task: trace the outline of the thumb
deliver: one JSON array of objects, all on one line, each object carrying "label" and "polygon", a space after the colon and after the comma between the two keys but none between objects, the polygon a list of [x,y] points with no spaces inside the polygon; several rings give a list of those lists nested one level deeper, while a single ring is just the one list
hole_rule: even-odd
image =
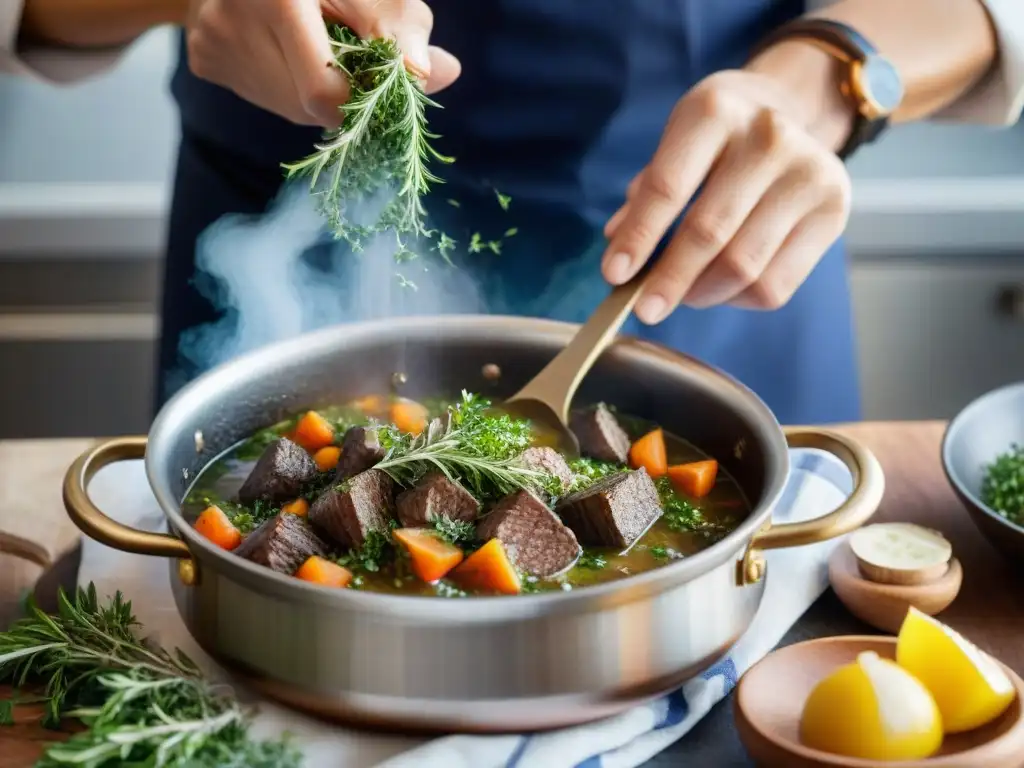
[{"label": "thumb", "polygon": [[433,23],[433,13],[423,0],[324,0],[323,11],[327,17],[350,27],[361,39],[386,38],[395,40],[404,57],[407,69],[419,78],[427,80],[431,73],[431,58],[429,52],[429,37]]}]

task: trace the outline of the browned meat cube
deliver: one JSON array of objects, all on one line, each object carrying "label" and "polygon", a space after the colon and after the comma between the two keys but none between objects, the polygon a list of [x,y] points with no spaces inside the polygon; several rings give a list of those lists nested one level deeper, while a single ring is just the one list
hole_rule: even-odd
[{"label": "browned meat cube", "polygon": [[521,569],[532,575],[543,578],[550,577],[567,569],[575,562],[581,552],[581,548],[575,536],[542,501],[527,491],[521,490],[503,498],[477,525],[477,538],[484,541],[496,538],[501,540],[514,563]]},{"label": "browned meat cube", "polygon": [[327,489],[317,498],[309,511],[309,518],[313,525],[324,533],[340,546],[346,548],[359,547],[364,544],[368,533],[372,531],[385,532],[393,516],[394,506],[394,483],[385,472],[370,469]]},{"label": "browned meat cube", "polygon": [[572,412],[570,420],[570,428],[579,441],[581,454],[597,460],[622,463],[626,463],[631,443],[629,437],[614,415],[602,402],[596,406]]},{"label": "browned meat cube", "polygon": [[384,457],[384,451],[380,445],[376,429],[358,426],[350,428],[345,434],[343,439],[341,456],[336,471],[336,480],[343,481],[350,478],[372,467]]},{"label": "browned meat cube", "polygon": [[520,458],[521,464],[530,469],[548,474],[556,477],[560,480],[562,492],[567,491],[573,482],[573,473],[562,455],[552,448],[548,447],[532,447],[523,452]]},{"label": "browned meat cube", "polygon": [[474,521],[479,511],[479,503],[469,492],[458,483],[447,478],[443,473],[437,472],[426,476],[412,488],[401,493],[397,498],[396,507],[398,520],[404,527],[420,527],[429,525],[432,520],[439,518],[445,518],[456,521]]},{"label": "browned meat cube", "polygon": [[281,513],[261,525],[246,537],[233,552],[239,556],[284,574],[291,574],[312,555],[325,556],[330,549],[326,542],[321,539],[305,519],[295,514]]},{"label": "browned meat cube", "polygon": [[643,468],[605,477],[585,489],[567,497],[558,504],[557,511],[564,523],[573,530],[582,545],[610,546],[624,549],[632,545],[663,512],[655,483]]},{"label": "browned meat cube", "polygon": [[257,461],[252,471],[239,490],[238,497],[243,504],[250,505],[259,500],[277,503],[290,501],[301,495],[304,486],[315,478],[318,472],[317,465],[305,449],[287,438],[279,438],[269,445]]}]

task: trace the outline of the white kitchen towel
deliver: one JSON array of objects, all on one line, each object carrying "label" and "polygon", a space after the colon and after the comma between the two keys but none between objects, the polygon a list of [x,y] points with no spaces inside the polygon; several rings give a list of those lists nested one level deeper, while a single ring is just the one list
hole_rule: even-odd
[{"label": "white kitchen towel", "polygon": [[[550,733],[519,736],[452,736],[427,739],[364,733],[321,722],[265,701],[259,702],[255,733],[267,737],[290,732],[304,753],[306,768],[629,768],[641,764],[683,736],[732,689],[740,675],[772,649],[827,586],[827,560],[835,541],[768,553],[768,578],[762,606],[751,626],[725,659],[672,693],[611,718]],[[78,583],[94,583],[101,596],[120,590],[130,599],[144,631],[166,647],[179,647],[215,678],[226,676],[223,670],[195,644],[177,613],[170,588],[167,560],[125,554],[85,539]],[[791,475],[773,516],[775,522],[790,522],[815,518],[837,507],[852,489],[848,472],[836,458],[816,451],[793,450]],[[103,469],[92,482],[89,492],[100,508],[122,523],[149,530],[164,530],[164,518],[147,485],[141,462],[126,462]],[[240,697],[251,700],[253,695],[235,682]]]}]

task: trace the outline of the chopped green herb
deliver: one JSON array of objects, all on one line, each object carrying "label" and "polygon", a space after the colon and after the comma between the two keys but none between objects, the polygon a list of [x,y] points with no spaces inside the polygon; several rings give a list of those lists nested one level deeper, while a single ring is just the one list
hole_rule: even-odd
[{"label": "chopped green herb", "polygon": [[469,253],[479,253],[485,248],[485,244],[479,232],[476,232],[471,235],[471,239],[468,247]]},{"label": "chopped green herb", "polygon": [[510,196],[502,194],[496,188],[494,191],[499,205],[504,211],[508,211],[512,199]]},{"label": "chopped green herb", "polygon": [[607,566],[607,561],[605,557],[598,553],[585,550],[576,563],[576,567],[594,570],[601,570]]},{"label": "chopped green herb", "polygon": [[451,206],[456,208],[460,208],[461,204],[457,200],[453,199],[448,199],[446,202]]},{"label": "chopped green herb", "polygon": [[696,531],[707,525],[706,521],[700,509],[676,493],[667,477],[661,477],[655,481],[664,510],[664,518],[669,528],[676,531]]},{"label": "chopped green herb", "polygon": [[647,549],[655,559],[662,560],[668,559],[672,556],[669,549],[663,546],[652,546]]},{"label": "chopped green herb", "polygon": [[454,545],[458,545],[467,542],[473,541],[475,537],[475,527],[472,522],[453,520],[444,516],[436,517],[432,522],[433,527],[440,537],[446,541]]},{"label": "chopped green herb", "polygon": [[350,569],[357,569],[369,572],[376,572],[380,570],[381,565],[393,559],[395,551],[390,534],[377,531],[370,531],[366,536],[364,543],[361,547],[353,549],[335,560],[338,564]]},{"label": "chopped green herb", "polygon": [[515,236],[518,232],[518,228],[513,227],[506,230],[504,234],[505,237],[511,237]]},{"label": "chopped green herb", "polygon": [[466,592],[459,588],[441,579],[433,585],[435,593],[439,596],[449,598],[462,598],[468,596]]},{"label": "chopped green herb", "polygon": [[1013,443],[1009,450],[999,456],[985,468],[981,490],[981,499],[989,507],[1000,515],[1014,523],[1024,523],[1024,447]]},{"label": "chopped green herb", "polygon": [[568,463],[573,474],[573,480],[569,492],[575,492],[583,490],[602,478],[622,472],[627,469],[624,465],[587,458],[579,458]]}]

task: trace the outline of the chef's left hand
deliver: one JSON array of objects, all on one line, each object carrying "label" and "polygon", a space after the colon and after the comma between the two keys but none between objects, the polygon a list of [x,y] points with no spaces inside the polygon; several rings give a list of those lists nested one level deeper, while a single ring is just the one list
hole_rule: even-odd
[{"label": "chef's left hand", "polygon": [[677,103],[654,157],[629,185],[626,202],[604,228],[610,241],[601,270],[612,285],[625,282],[641,268],[680,213],[694,199],[668,245],[653,267],[635,312],[644,323],[658,323],[681,303],[700,308],[726,303],[750,309],[776,309],[787,302],[846,226],[850,203],[850,178],[840,158],[805,127],[800,107],[775,79],[755,71],[729,70],[710,75]]}]

